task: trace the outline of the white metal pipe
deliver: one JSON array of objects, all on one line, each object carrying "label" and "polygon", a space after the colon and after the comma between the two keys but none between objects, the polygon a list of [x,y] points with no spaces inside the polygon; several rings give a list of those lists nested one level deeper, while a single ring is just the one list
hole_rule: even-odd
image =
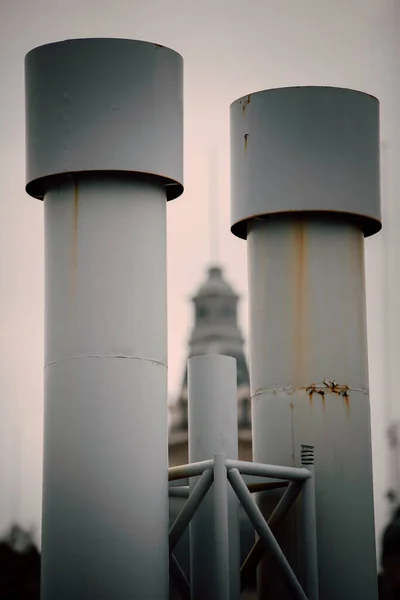
[{"label": "white metal pipe", "polygon": [[237,468],[242,474],[265,477],[290,481],[303,481],[311,476],[307,469],[299,467],[288,467],[271,464],[264,464],[260,463],[226,459],[226,465],[228,469],[233,468]]},{"label": "white metal pipe", "polygon": [[[190,462],[201,461],[207,459],[215,454],[224,454],[236,460],[238,453],[238,439],[236,362],[234,358],[220,355],[194,356],[188,362],[189,458]],[[218,553],[213,541],[215,528],[214,517],[215,489],[212,488],[195,515],[190,525],[191,575],[192,598],[196,600],[211,599],[219,600]],[[230,580],[230,598],[234,600],[240,597],[240,569],[238,504],[237,499],[232,490],[228,490],[229,516]],[[191,479],[190,486],[194,485],[195,481]]]},{"label": "white metal pipe", "polygon": [[305,552],[305,580],[306,584],[305,587],[309,600],[319,600],[318,567],[317,538],[315,495],[315,475],[313,449],[307,446],[303,446],[302,453],[303,463],[313,476],[307,479],[302,486],[302,510],[303,532]]},{"label": "white metal pipe", "polygon": [[[253,222],[249,226],[248,242],[250,301],[250,361],[253,410],[253,449],[255,461],[289,465],[301,464],[301,443],[315,446],[316,496],[320,582],[321,598],[328,599],[376,598],[376,573],[372,481],[370,418],[366,342],[366,320],[363,233],[355,225],[324,220],[273,219]],[[293,524],[287,533],[291,539],[280,538],[290,557],[296,556]],[[268,514],[276,500],[273,493],[264,496],[263,508]],[[270,580],[262,586],[265,598],[273,586]]]},{"label": "white metal pipe", "polygon": [[226,454],[214,454],[214,481],[213,485],[214,491],[214,539],[216,559],[217,582],[217,597],[221,600],[230,600],[230,559],[229,534],[228,486],[227,471],[225,463]]},{"label": "white metal pipe", "polygon": [[189,486],[170,486],[168,490],[169,496],[169,497],[173,497],[188,498],[190,493],[190,489]]},{"label": "white metal pipe", "polygon": [[98,177],[88,180],[84,177],[51,189],[45,196],[45,274],[46,278],[45,413],[43,536],[43,598],[76,599],[91,597],[113,598],[138,597],[167,598],[168,584],[167,393],[166,268],[166,197],[161,185]]},{"label": "white metal pipe", "polygon": [[97,38],[68,40],[35,48],[25,57],[27,174],[26,191],[34,197],[45,201],[45,399],[42,540],[42,600],[145,598],[165,599],[168,595],[167,309],[166,304],[166,201],[182,194],[183,64],[180,55],[158,44],[122,39]]},{"label": "white metal pipe", "polygon": [[[369,410],[363,237],[377,233],[381,228],[379,160],[379,101],[371,95],[344,88],[305,86],[266,90],[242,97],[231,105],[231,147],[232,233],[248,241],[250,328],[250,375],[252,406],[254,460],[288,466],[300,466],[300,448],[302,444],[315,446],[317,530],[320,594],[324,600],[361,598],[375,600],[377,596],[372,481],[370,414]],[[277,535],[289,560],[298,573],[297,529],[300,514],[291,513]],[[259,598],[289,598],[273,573],[262,573]],[[279,491],[258,498],[265,517],[269,516],[279,496]]]}]

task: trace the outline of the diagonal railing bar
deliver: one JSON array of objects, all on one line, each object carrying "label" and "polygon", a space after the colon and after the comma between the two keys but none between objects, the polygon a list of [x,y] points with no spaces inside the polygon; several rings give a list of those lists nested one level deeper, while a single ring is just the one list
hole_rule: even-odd
[{"label": "diagonal railing bar", "polygon": [[171,554],[170,558],[169,569],[170,573],[183,600],[190,600],[190,586],[188,581],[181,567],[174,554]]},{"label": "diagonal railing bar", "polygon": [[213,481],[213,469],[206,469],[201,476],[169,531],[169,551],[171,555],[173,551],[200,504],[205,496]]},{"label": "diagonal railing bar", "polygon": [[[237,468],[231,468],[228,472],[228,479],[240,501],[249,518],[267,549],[271,551],[277,563],[281,569],[288,587],[296,600],[308,600],[306,595],[284,554],[265,520],[260,510],[253,499]],[[230,463],[240,461],[226,461]]]},{"label": "diagonal railing bar", "polygon": [[[268,521],[268,525],[272,533],[273,533],[278,529],[280,524],[285,517],[296,500],[302,488],[301,483],[296,482],[294,483],[290,483],[289,486],[277,504]],[[265,547],[260,537],[255,543],[244,561],[241,568],[241,592],[245,589],[251,576],[265,553]]]}]

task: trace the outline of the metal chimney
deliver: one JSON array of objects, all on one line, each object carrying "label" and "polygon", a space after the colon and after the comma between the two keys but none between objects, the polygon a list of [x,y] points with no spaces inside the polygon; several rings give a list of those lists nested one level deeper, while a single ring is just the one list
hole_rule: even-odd
[{"label": "metal chimney", "polygon": [[45,227],[45,419],[42,548],[42,600],[142,598],[166,598],[168,593],[167,380],[166,201],[182,194],[183,110],[183,61],[178,53],[153,43],[114,39],[76,39],[42,46],[29,52],[26,61],[27,193],[44,201]]},{"label": "metal chimney", "polygon": [[[250,371],[252,403],[254,461],[300,467],[302,445],[313,445],[315,453],[317,537],[320,597],[326,600],[375,600],[377,596],[368,375],[363,237],[377,233],[381,227],[379,191],[379,128],[378,101],[372,96],[351,90],[324,87],[270,89],[244,97],[231,104],[231,149],[232,233],[248,242],[250,321]],[[295,569],[302,574],[302,543],[296,535],[298,513],[277,536]],[[260,571],[259,598],[290,598],[275,570]],[[270,493],[257,500],[268,517],[278,498]]]}]

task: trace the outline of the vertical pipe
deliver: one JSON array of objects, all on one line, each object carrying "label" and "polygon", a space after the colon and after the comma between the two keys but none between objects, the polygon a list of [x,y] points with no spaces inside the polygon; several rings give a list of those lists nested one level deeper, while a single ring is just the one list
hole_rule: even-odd
[{"label": "vertical pipe", "polygon": [[166,218],[166,201],[182,193],[182,58],[169,49],[145,42],[109,39],[79,39],[45,45],[31,51],[26,58],[27,162],[27,193],[44,201],[45,239],[45,395],[42,539],[42,600],[150,598],[165,600],[168,596],[168,486],[167,387]]},{"label": "vertical pipe", "polygon": [[[372,484],[371,442],[366,345],[366,323],[363,233],[351,224],[322,221],[283,219],[276,217],[264,222],[253,222],[249,227],[248,243],[249,267],[251,384],[253,397],[253,449],[255,461],[291,465],[301,464],[300,443],[305,440],[315,447],[318,457],[316,467],[316,494],[321,596],[328,599],[376,598],[376,574]],[[300,521],[292,512],[278,536],[287,552],[289,560],[295,565],[297,560],[296,533]],[[274,585],[283,590],[280,577],[272,584],[260,569],[260,584],[263,596],[269,598]],[[263,496],[263,510],[270,513],[277,494]]]},{"label": "vertical pipe", "polygon": [[[326,600],[376,600],[377,594],[366,318],[364,259],[364,237],[377,233],[381,229],[379,158],[379,102],[373,96],[348,89],[308,86],[267,90],[245,96],[231,104],[231,147],[232,233],[247,240],[249,275],[250,344],[250,379],[252,399],[254,461],[296,466],[301,463],[300,444],[305,442],[316,447],[315,488],[320,596]],[[295,571],[300,574],[299,561],[301,538],[298,534],[300,515],[291,513],[277,537]],[[260,569],[259,598],[288,598],[278,574]],[[280,494],[274,492],[258,499],[265,517],[269,517]]]},{"label": "vertical pipe", "polygon": [[305,480],[302,485],[302,514],[303,528],[304,550],[306,566],[305,569],[306,592],[309,600],[318,600],[319,596],[318,573],[318,562],[317,547],[316,524],[315,487],[314,452],[313,447],[302,445],[302,465],[311,472],[313,476]]},{"label": "vertical pipe", "polygon": [[[189,434],[189,461],[194,462],[209,459],[215,454],[223,454],[233,458],[238,456],[236,362],[234,358],[220,355],[191,357],[188,362]],[[218,483],[216,488],[212,487],[190,524],[191,580],[192,600],[220,600],[219,584],[221,575],[217,572],[218,550],[214,544],[215,528],[214,513]],[[240,593],[240,581],[239,570],[240,566],[239,541],[238,504],[234,491],[228,489],[230,572],[229,580],[230,598],[236,600]],[[193,479],[190,486],[194,485]]]},{"label": "vertical pipe", "polygon": [[222,454],[214,454],[214,529],[215,535],[214,540],[215,546],[217,579],[216,582],[216,588],[217,597],[221,600],[230,600],[230,575],[229,552],[229,528],[228,495],[228,487],[227,472],[225,464],[226,455]]},{"label": "vertical pipe", "polygon": [[53,188],[45,195],[45,273],[46,287],[45,416],[43,534],[43,598],[63,599],[93,597],[111,598],[140,597],[165,598],[167,586],[167,453],[166,276],[166,195],[160,186],[132,181],[84,179]]}]

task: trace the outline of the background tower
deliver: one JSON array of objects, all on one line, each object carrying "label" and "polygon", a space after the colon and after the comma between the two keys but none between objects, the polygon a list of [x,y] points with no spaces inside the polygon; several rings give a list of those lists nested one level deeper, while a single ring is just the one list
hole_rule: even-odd
[{"label": "background tower", "polygon": [[[251,423],[249,377],[247,363],[244,352],[244,340],[238,322],[238,316],[237,312],[239,297],[224,277],[222,266],[213,266],[208,269],[206,281],[201,285],[192,299],[194,310],[194,322],[190,338],[187,358],[209,354],[220,354],[234,357],[237,363],[238,409],[239,441],[239,456],[245,460],[251,460]],[[181,390],[176,404],[171,407],[171,426],[169,442],[170,465],[187,463],[187,435],[188,423],[187,394],[187,369],[185,365]]]}]

